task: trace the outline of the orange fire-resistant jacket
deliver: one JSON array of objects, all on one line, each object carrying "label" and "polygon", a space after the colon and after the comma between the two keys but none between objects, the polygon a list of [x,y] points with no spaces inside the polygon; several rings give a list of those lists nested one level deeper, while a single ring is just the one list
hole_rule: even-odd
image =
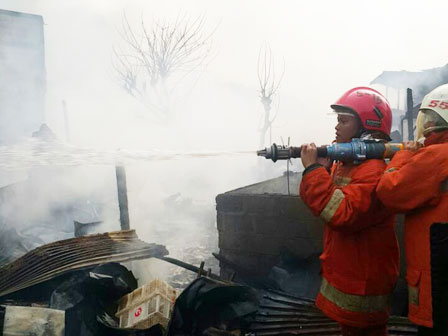
[{"label": "orange fire-resistant jacket", "polygon": [[390,162],[377,188],[378,197],[382,200],[385,205],[394,211],[407,213],[405,220],[405,241],[407,265],[407,278],[409,293],[409,319],[416,324],[428,327],[433,327],[432,310],[431,285],[430,242],[430,226],[437,222],[448,222],[448,130],[440,133],[434,133],[427,139],[423,148],[414,153],[406,150],[398,152]]},{"label": "orange fire-resistant jacket", "polygon": [[300,187],[300,195],[305,204],[326,223],[324,227],[324,246],[322,255],[320,256],[322,268],[322,285],[315,304],[327,315],[342,324],[363,328],[376,325],[386,324],[390,311],[391,295],[398,277],[399,259],[398,245],[394,230],[394,216],[380,204],[375,193],[376,186],[386,166],[383,160],[368,160],[358,165],[339,163],[333,166],[331,175],[322,167],[315,169],[304,175]]}]

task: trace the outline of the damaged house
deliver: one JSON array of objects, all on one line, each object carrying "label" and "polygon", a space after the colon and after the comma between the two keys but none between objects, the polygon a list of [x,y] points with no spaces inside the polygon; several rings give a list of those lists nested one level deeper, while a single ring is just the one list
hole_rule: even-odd
[{"label": "damaged house", "polygon": [[386,96],[397,101],[397,106],[393,110],[392,140],[397,142],[409,140],[414,138],[413,134],[415,131],[416,119],[421,102],[426,94],[442,84],[448,83],[448,64],[444,66],[416,72],[406,71],[385,71],[369,83],[372,84],[380,84],[386,86]]}]

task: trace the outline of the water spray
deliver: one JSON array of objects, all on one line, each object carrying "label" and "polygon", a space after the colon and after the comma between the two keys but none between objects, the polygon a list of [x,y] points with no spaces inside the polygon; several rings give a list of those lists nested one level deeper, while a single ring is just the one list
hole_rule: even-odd
[{"label": "water spray", "polygon": [[57,140],[48,141],[35,138],[28,138],[19,143],[12,145],[0,145],[0,169],[15,170],[26,169],[34,166],[72,166],[95,165],[125,165],[146,162],[191,159],[200,159],[224,157],[247,156],[253,156],[255,151],[175,151],[156,149],[146,149],[142,150],[132,149],[108,149],[81,147],[76,146]]}]

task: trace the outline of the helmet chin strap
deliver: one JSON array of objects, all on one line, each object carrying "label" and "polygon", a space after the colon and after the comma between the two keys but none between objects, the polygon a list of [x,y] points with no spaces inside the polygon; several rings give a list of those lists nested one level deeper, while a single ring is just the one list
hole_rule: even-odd
[{"label": "helmet chin strap", "polygon": [[364,130],[359,137],[361,141],[362,140],[374,140],[387,143],[386,142],[390,141],[390,139],[386,139],[382,133],[380,132],[373,132],[373,133],[366,130]]},{"label": "helmet chin strap", "polygon": [[357,135],[358,138],[362,139],[366,138],[370,136],[370,137],[372,136],[368,133],[367,132],[363,127],[360,127],[360,128]]},{"label": "helmet chin strap", "polygon": [[372,135],[372,134],[365,132],[364,132],[358,137],[362,140],[375,140],[375,139]]}]

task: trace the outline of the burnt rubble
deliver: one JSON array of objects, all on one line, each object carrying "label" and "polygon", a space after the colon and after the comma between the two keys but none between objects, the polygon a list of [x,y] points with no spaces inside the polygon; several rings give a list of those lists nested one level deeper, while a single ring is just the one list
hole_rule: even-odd
[{"label": "burnt rubble", "polygon": [[[163,335],[163,330],[159,325],[145,330],[139,330],[118,328],[119,321],[114,315],[117,309],[117,300],[137,288],[137,280],[131,272],[118,262],[155,257],[161,258],[169,253],[164,246],[142,242],[132,230],[98,234],[63,240],[41,246],[29,252],[12,262],[0,268],[0,329],[5,334],[47,336],[140,335]],[[27,326],[19,330],[16,325],[23,324],[21,315],[30,316]]]},{"label": "burnt rubble", "polygon": [[[312,259],[302,259],[306,264],[297,264],[296,256],[284,253],[279,256],[278,263],[270,266],[264,277],[256,273],[243,258],[231,259],[226,255],[213,253],[212,263],[203,256],[210,252],[210,246],[190,248],[182,258],[185,262],[167,256],[168,252],[164,246],[142,242],[132,230],[117,231],[62,240],[38,247],[0,269],[0,316],[0,327],[8,326],[5,312],[22,311],[11,307],[33,308],[43,316],[64,316],[65,329],[63,334],[45,332],[37,335],[73,336],[142,335],[340,335],[339,325],[321,313],[310,298],[314,296],[318,283],[314,276],[317,272]],[[117,303],[120,298],[136,290],[138,281],[129,270],[118,262],[147,258],[156,258],[179,266],[171,276],[171,282],[185,284],[183,292],[176,301],[167,331],[160,323],[145,329],[122,328],[117,314]],[[417,328],[405,318],[392,317],[389,322],[389,334],[394,336],[417,335]],[[212,268],[218,260],[227,270],[220,276],[212,272]],[[84,232],[87,227],[86,223],[78,223]],[[58,325],[53,319],[44,325]],[[54,310],[54,315],[49,315],[45,309]],[[202,261],[208,262],[206,267]],[[303,269],[311,270],[303,273]]]},{"label": "burnt rubble", "polygon": [[[238,269],[239,283],[221,277],[204,268],[203,262],[199,267],[166,256],[168,252],[164,246],[146,243],[138,239],[133,230],[92,235],[60,241],[39,247],[0,269],[0,328],[15,324],[10,322],[14,311],[25,312],[27,307],[50,319],[43,325],[58,326],[59,333],[44,332],[36,335],[74,336],[139,335],[168,335],[172,336],[189,335],[340,335],[338,324],[321,313],[315,306],[314,300],[282,292],[275,275],[263,281],[244,280],[246,274]],[[143,330],[118,327],[120,322],[115,315],[119,298],[137,289],[137,280],[129,270],[117,262],[155,257],[193,272],[197,276],[176,300],[167,331],[159,323]],[[405,318],[392,316],[389,322],[389,334],[394,336],[417,335],[417,328]],[[65,329],[63,333],[55,318],[61,319],[60,314],[64,314]],[[8,310],[10,318],[4,318]],[[47,313],[48,308],[52,314]]]},{"label": "burnt rubble", "polygon": [[164,246],[146,243],[138,239],[135,231],[129,230],[86,236],[59,241],[39,247],[10,263],[0,268],[0,296],[34,285],[71,271],[110,262],[117,262],[154,257],[159,257],[169,254]]},{"label": "burnt rubble", "polygon": [[[338,323],[325,316],[314,304],[313,300],[292,296],[280,291],[256,289],[231,282],[219,280],[215,280],[202,277],[194,281],[185,289],[176,302],[167,335],[172,336],[197,335],[299,335],[341,335]],[[398,336],[417,335],[417,327],[402,317],[391,317],[389,321],[389,335]]]},{"label": "burnt rubble", "polygon": [[[137,280],[129,270],[117,263],[107,263],[102,265],[69,272],[47,281],[0,298],[0,328],[5,334],[43,336],[101,336],[118,335],[141,336],[146,335],[161,336],[164,332],[160,325],[144,330],[125,328],[118,328],[119,320],[114,316],[117,309],[117,302],[120,297],[137,289]],[[17,324],[23,324],[22,314],[28,316],[28,320],[23,327],[18,328]]]}]

